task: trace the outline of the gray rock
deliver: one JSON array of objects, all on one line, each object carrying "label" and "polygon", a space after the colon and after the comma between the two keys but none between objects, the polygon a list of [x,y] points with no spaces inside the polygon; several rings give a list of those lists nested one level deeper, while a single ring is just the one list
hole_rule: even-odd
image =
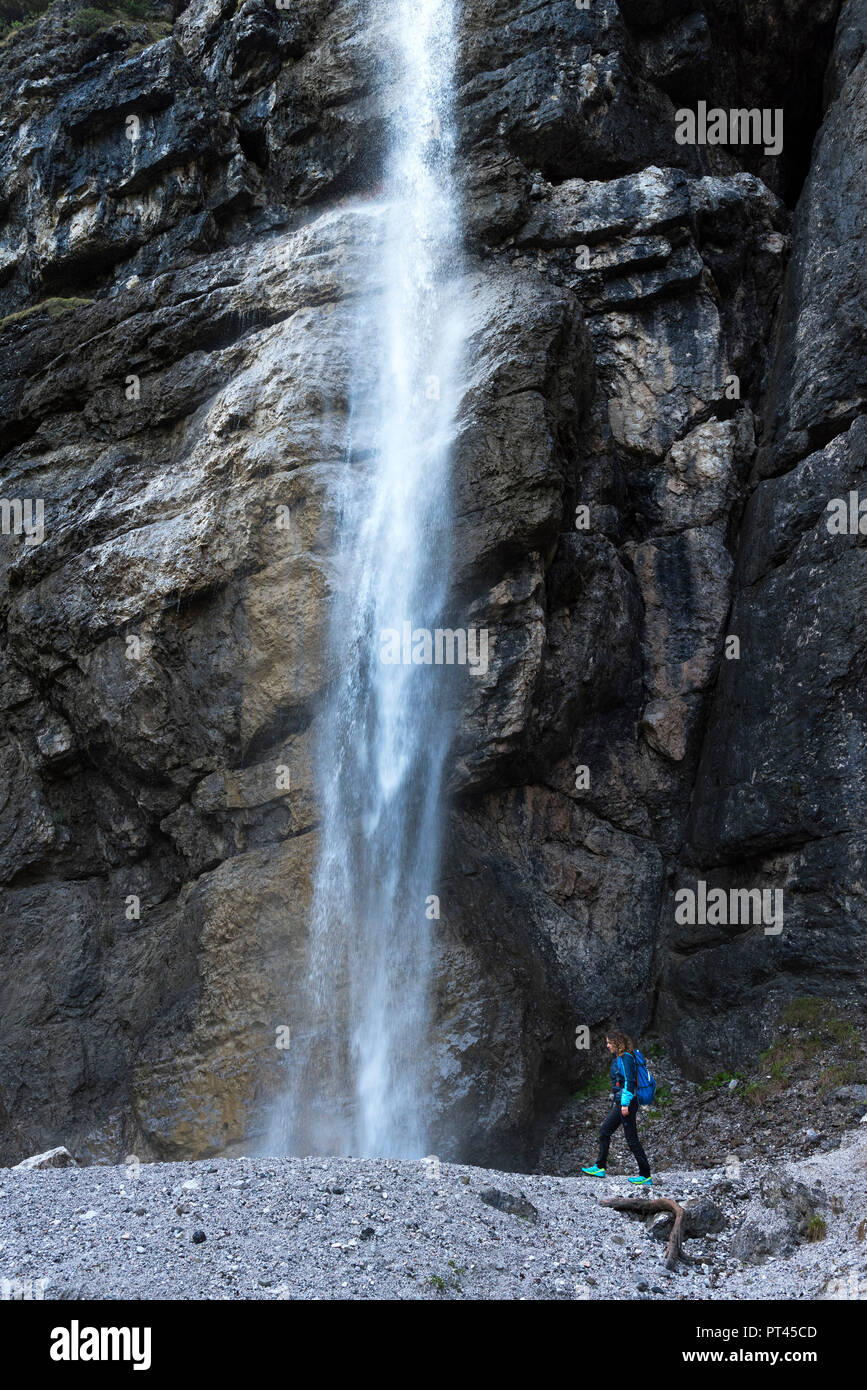
[{"label": "gray rock", "polygon": [[794,253],[788,272],[779,328],[780,340],[766,411],[765,435],[757,464],[763,476],[779,472],[843,431],[864,408],[866,388],[863,367],[867,351],[867,284],[861,248],[866,201],[860,160],[867,134],[867,63],[864,9],[856,3],[844,6],[832,80],[833,99],[816,142],[809,173],[798,206],[794,228]]},{"label": "gray rock", "polygon": [[795,1242],[793,1222],[781,1211],[768,1208],[760,1202],[752,1201],[747,1207],[742,1221],[731,1242],[731,1254],[745,1264],[754,1265],[764,1263],[768,1258],[786,1253],[794,1248]]},{"label": "gray rock", "polygon": [[699,1197],[685,1204],[686,1218],[685,1226],[690,1237],[701,1237],[711,1234],[715,1234],[724,1230],[727,1223],[724,1212],[719,1205],[707,1197]]},{"label": "gray rock", "polygon": [[517,1196],[493,1187],[485,1187],[480,1190],[478,1195],[483,1202],[501,1211],[528,1221],[535,1224],[539,1216],[537,1208],[521,1194]]},{"label": "gray rock", "polygon": [[851,1084],[837,1088],[827,1099],[832,1102],[853,1102],[860,1107],[867,1106],[867,1085]]},{"label": "gray rock", "polygon": [[61,1146],[30,1157],[12,1166],[17,1170],[23,1170],[27,1171],[77,1166],[75,1158],[66,1148]]}]

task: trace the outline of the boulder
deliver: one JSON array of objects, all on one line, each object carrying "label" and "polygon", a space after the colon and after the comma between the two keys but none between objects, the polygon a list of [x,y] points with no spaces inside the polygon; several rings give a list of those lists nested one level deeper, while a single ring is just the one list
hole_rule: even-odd
[{"label": "boulder", "polygon": [[40,1170],[54,1168],[62,1168],[72,1166],[77,1166],[76,1160],[65,1147],[60,1146],[30,1157],[12,1166],[17,1170]]}]

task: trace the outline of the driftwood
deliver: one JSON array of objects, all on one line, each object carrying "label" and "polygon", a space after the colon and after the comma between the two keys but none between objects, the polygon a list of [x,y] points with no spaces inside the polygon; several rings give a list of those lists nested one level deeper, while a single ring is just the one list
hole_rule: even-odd
[{"label": "driftwood", "polygon": [[633,1212],[643,1215],[652,1215],[664,1211],[674,1214],[674,1223],[666,1249],[665,1267],[670,1270],[675,1270],[679,1259],[688,1266],[698,1263],[681,1248],[685,1233],[686,1210],[678,1203],[670,1198],[647,1199],[614,1197],[600,1200],[600,1205],[624,1212]]}]

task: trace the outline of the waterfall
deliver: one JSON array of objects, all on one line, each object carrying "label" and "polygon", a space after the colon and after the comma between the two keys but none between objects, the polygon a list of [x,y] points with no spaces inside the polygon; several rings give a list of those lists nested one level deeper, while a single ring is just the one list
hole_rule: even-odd
[{"label": "waterfall", "polygon": [[385,632],[434,631],[444,623],[450,567],[450,448],[454,429],[461,326],[454,290],[460,255],[459,216],[454,184],[453,74],[456,0],[396,0],[391,26],[388,141],[384,197],[366,217],[371,229],[371,287],[359,297],[359,350],[350,405],[351,429],[337,510],[337,584],[330,618],[330,667],[334,673],[320,724],[318,764],[321,825],[310,927],[307,1003],[311,1016],[301,1041],[292,1043],[290,1095],[283,1118],[283,1151],[414,1157],[426,1153],[433,908],[439,863],[443,769],[451,733],[449,668],[435,664],[387,664],[382,658]]}]

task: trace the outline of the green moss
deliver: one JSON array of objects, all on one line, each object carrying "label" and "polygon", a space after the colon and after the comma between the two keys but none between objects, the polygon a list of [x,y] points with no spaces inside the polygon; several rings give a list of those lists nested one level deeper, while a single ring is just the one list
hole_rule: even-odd
[{"label": "green moss", "polygon": [[57,318],[93,303],[93,299],[85,298],[65,298],[53,297],[43,301],[38,304],[11,314],[0,320],[0,332],[15,324],[41,313],[46,313],[52,318]]}]

